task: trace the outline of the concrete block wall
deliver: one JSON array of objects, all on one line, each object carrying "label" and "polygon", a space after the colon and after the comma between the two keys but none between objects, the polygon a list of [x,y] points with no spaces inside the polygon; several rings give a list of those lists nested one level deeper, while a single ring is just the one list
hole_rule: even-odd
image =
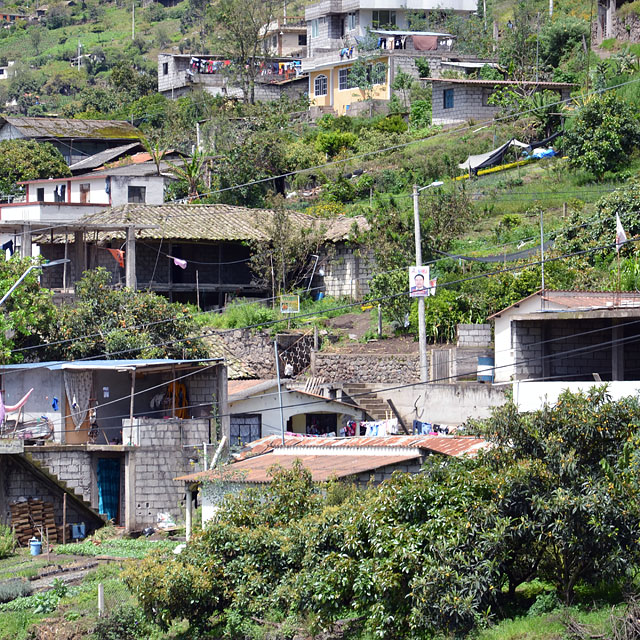
[{"label": "concrete block wall", "polygon": [[474,347],[489,346],[492,342],[492,328],[490,324],[457,324],[457,347]]},{"label": "concrete block wall", "polygon": [[368,472],[364,472],[356,475],[355,480],[356,485],[361,486],[366,486],[372,481],[374,485],[378,485],[384,481],[390,479],[393,473],[397,471],[407,473],[416,474],[420,472],[424,458],[416,458],[416,459],[401,463],[388,465]]},{"label": "concrete block wall", "polygon": [[360,256],[351,247],[341,244],[335,246],[331,252],[322,254],[319,263],[326,270],[323,278],[314,278],[314,287],[319,286],[323,287],[326,295],[337,297],[347,297],[357,300],[369,293],[369,284],[372,277],[375,263],[372,252],[367,252]]},{"label": "concrete block wall", "polygon": [[[0,456],[0,473],[2,477],[0,484],[4,489],[4,494],[0,500],[3,508],[0,514],[0,523],[10,523],[9,505],[23,498],[31,498],[45,501],[53,504],[55,521],[58,526],[63,524],[63,492],[45,484],[37,477],[13,462],[9,456]],[[66,518],[67,524],[77,524],[81,522],[86,522],[86,518],[68,499]]]},{"label": "concrete block wall", "polygon": [[[432,84],[432,124],[448,124],[473,120],[478,121],[491,120],[498,111],[498,107],[483,104],[483,94],[489,87],[474,85],[452,84],[437,82]],[[453,107],[444,109],[444,90],[453,89]]]},{"label": "concrete block wall", "polygon": [[512,324],[512,342],[516,363],[515,367],[516,373],[516,379],[542,378],[543,374],[543,363],[542,358],[543,354],[542,335],[542,328],[539,323],[523,321],[514,321]]},{"label": "concrete block wall", "polygon": [[144,418],[140,418],[140,449],[150,448],[155,450],[160,449],[174,449],[181,452],[184,447],[201,444],[209,441],[209,420],[204,418],[184,420],[174,419],[161,420]]},{"label": "concrete block wall", "polygon": [[43,465],[60,480],[66,483],[69,488],[73,490],[89,503],[92,499],[92,454],[86,451],[86,446],[76,447],[70,445],[53,447],[34,447],[29,452],[35,460]]}]

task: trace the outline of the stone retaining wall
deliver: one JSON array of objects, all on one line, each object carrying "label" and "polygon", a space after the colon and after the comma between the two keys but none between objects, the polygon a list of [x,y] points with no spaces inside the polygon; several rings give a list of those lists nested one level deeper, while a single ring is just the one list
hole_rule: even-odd
[{"label": "stone retaining wall", "polygon": [[325,382],[357,382],[361,383],[396,382],[416,382],[420,380],[419,361],[419,355],[407,354],[388,355],[378,354],[328,354],[314,351],[311,356],[311,376],[322,378]]}]

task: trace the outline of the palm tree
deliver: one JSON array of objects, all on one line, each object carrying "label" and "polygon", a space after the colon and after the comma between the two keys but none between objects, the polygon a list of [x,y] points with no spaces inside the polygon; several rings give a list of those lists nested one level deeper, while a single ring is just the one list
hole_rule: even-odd
[{"label": "palm tree", "polygon": [[201,151],[195,150],[190,158],[185,158],[183,164],[179,166],[169,162],[170,170],[177,178],[185,182],[188,187],[188,195],[191,200],[199,197],[199,190],[202,185],[202,179],[206,161],[206,156]]}]

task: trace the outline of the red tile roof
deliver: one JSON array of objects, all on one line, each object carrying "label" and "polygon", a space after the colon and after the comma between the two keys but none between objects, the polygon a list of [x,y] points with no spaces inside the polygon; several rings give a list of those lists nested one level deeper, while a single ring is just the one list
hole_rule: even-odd
[{"label": "red tile roof", "polygon": [[[267,471],[274,465],[279,465],[290,470],[295,460],[300,460],[305,468],[310,471],[314,482],[323,482],[333,478],[342,478],[388,466],[420,459],[421,455],[418,451],[401,453],[394,455],[364,455],[355,457],[354,455],[329,455],[325,453],[318,455],[301,452],[299,456],[288,453],[280,453],[276,450],[263,455],[256,456],[234,463],[227,467],[227,472],[232,471],[237,474],[237,482],[256,483],[268,483],[272,480]],[[212,480],[221,478],[219,471],[212,470],[187,475],[176,478],[177,481],[196,482],[208,479]]]}]

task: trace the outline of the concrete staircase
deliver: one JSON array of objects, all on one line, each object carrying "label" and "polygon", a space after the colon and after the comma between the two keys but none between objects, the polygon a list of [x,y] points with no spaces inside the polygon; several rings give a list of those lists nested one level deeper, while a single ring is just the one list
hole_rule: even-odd
[{"label": "concrete staircase", "polygon": [[391,414],[391,410],[386,400],[380,398],[366,383],[345,383],[343,386],[343,393],[348,396],[353,403],[363,409],[371,420],[383,420]]},{"label": "concrete staircase", "polygon": [[68,483],[62,480],[40,461],[36,459],[27,452],[21,456],[19,455],[14,457],[24,466],[26,464],[30,466],[32,471],[47,481],[54,484],[64,492],[78,508],[101,523],[102,524],[108,522],[108,516],[105,514],[100,514],[97,509],[93,508],[89,501],[85,500],[82,494],[77,492],[74,487],[70,487]]}]

